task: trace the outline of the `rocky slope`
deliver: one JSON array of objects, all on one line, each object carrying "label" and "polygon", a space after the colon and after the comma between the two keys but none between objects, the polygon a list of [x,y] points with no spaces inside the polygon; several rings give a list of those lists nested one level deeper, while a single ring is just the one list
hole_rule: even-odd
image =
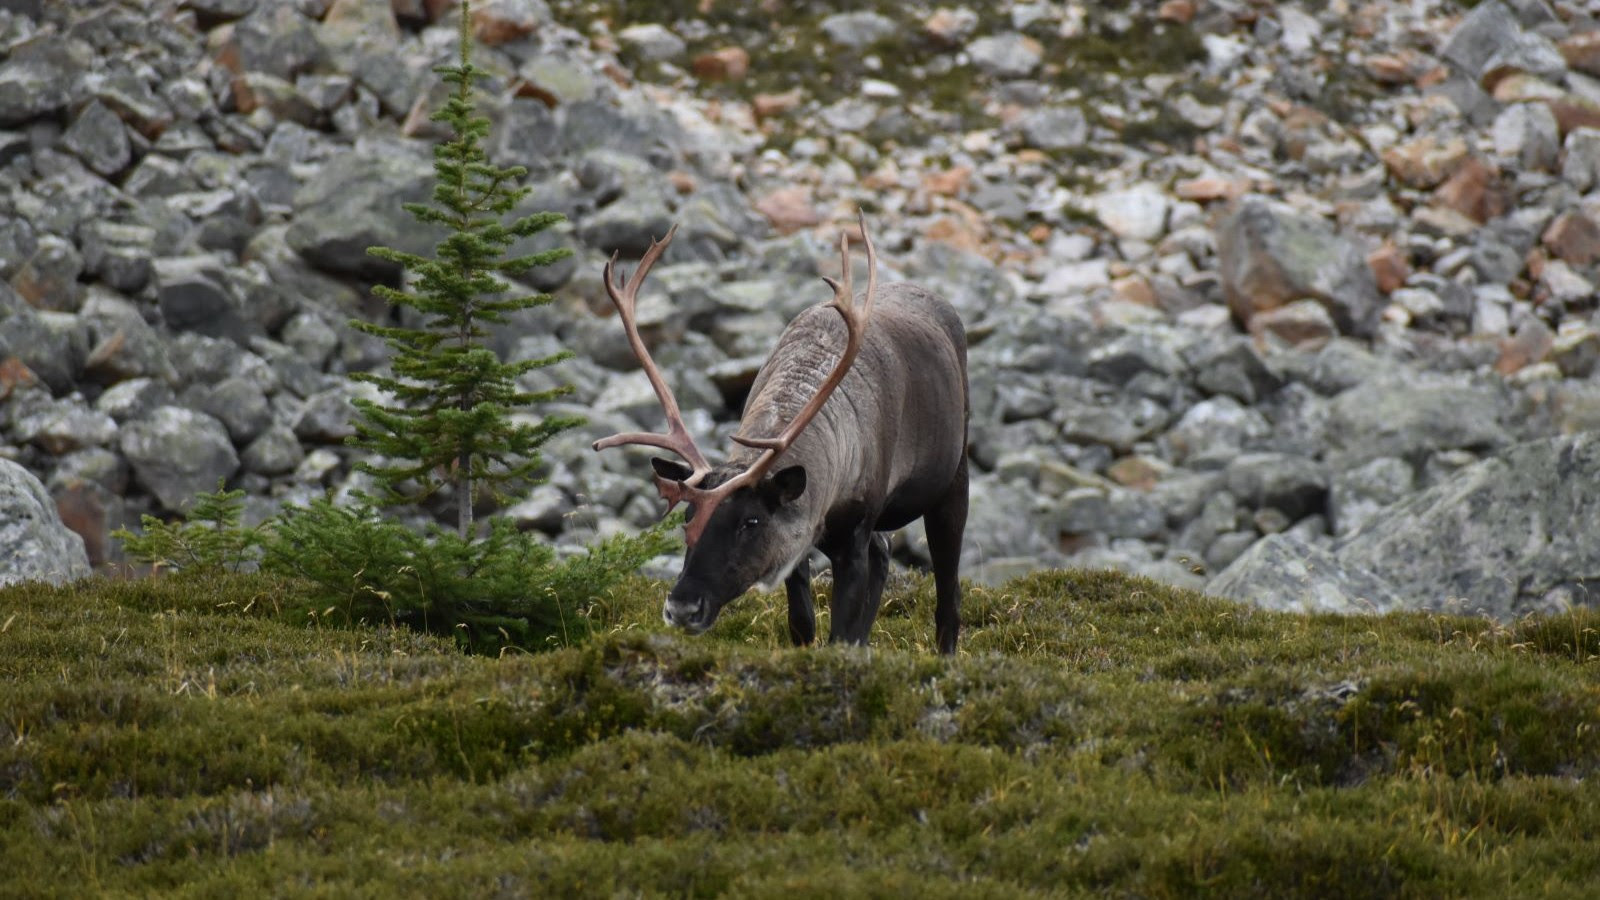
[{"label": "rocky slope", "polygon": [[[1058,564],[1109,565],[1196,587],[1232,563],[1323,554],[1374,582],[1331,580],[1312,592],[1326,608],[1465,602],[1503,614],[1583,599],[1600,560],[1574,530],[1555,554],[1527,551],[1530,534],[1586,527],[1596,491],[1581,432],[1600,427],[1596,296],[1600,267],[1600,5],[1552,2],[1259,4],[1246,2],[899,4],[840,14],[823,5],[495,0],[474,10],[497,159],[530,167],[530,208],[565,212],[574,259],[529,276],[557,301],[496,336],[503,353],[542,355],[563,344],[580,358],[536,377],[570,382],[590,425],[550,446],[550,482],[504,513],[567,544],[651,522],[658,512],[641,452],[590,453],[593,436],[659,424],[659,411],[606,306],[598,269],[614,249],[634,257],[676,220],[681,232],[641,300],[641,320],[704,446],[723,448],[754,370],[794,312],[829,295],[816,276],[836,270],[835,237],[865,208],[889,275],[927,283],[959,307],[971,333],[975,481],[964,571],[986,580]],[[363,252],[373,242],[424,250],[435,238],[397,210],[427,192],[436,64],[452,57],[456,9],[446,0],[0,1],[0,454],[36,474],[95,564],[119,558],[108,531],[147,512],[169,513],[222,479],[251,493],[255,514],[352,485],[347,373],[383,364],[383,349],[345,323],[388,314],[367,287],[398,275]],[[1372,535],[1402,521],[1502,566],[1481,598],[1468,578],[1402,574],[1395,542]],[[1500,530],[1415,507],[1475,495],[1526,506]],[[1453,490],[1451,486],[1538,477],[1541,490]],[[1241,597],[1260,571],[1240,568],[1216,588]],[[907,563],[926,553],[914,528],[896,542]],[[1508,447],[1555,440],[1544,456]]]}]

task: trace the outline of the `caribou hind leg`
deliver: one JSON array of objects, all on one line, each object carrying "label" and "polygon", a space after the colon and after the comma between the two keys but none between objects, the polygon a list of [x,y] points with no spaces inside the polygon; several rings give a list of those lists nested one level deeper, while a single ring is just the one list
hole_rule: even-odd
[{"label": "caribou hind leg", "polygon": [[789,634],[795,646],[806,646],[815,641],[816,625],[809,553],[803,557],[786,578],[785,585],[788,602],[788,616]]},{"label": "caribou hind leg", "polygon": [[867,596],[867,607],[870,611],[868,624],[869,628],[881,606],[882,597],[890,567],[889,539],[887,534],[874,532],[869,539],[868,555],[869,566]]},{"label": "caribou hind leg", "polygon": [[943,654],[955,653],[960,623],[960,596],[959,569],[964,531],[968,509],[968,472],[967,463],[964,457],[945,496],[923,518],[929,546],[937,597],[935,613],[936,639],[939,652]]},{"label": "caribou hind leg", "polygon": [[867,538],[867,566],[866,581],[852,630],[852,641],[863,645],[867,644],[873,624],[879,611],[890,565],[889,543],[887,535],[873,532]]}]

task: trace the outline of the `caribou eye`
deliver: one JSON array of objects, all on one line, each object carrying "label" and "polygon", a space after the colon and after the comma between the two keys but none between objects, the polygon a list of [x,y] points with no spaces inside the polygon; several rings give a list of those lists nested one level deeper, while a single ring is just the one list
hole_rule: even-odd
[{"label": "caribou eye", "polygon": [[741,529],[750,529],[759,526],[761,520],[757,517],[750,517],[743,520],[741,524]]}]

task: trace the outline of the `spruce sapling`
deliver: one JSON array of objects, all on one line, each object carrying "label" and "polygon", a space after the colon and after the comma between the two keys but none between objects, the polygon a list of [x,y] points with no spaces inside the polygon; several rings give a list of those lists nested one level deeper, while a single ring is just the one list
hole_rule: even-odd
[{"label": "spruce sapling", "polygon": [[353,327],[383,338],[393,352],[391,374],[361,373],[354,376],[385,391],[386,403],[359,398],[354,444],[378,454],[379,460],[359,463],[357,468],[377,477],[381,505],[416,503],[447,486],[455,493],[458,535],[469,539],[473,530],[473,502],[481,490],[498,496],[528,487],[541,463],[539,449],[553,435],[582,422],[574,417],[553,416],[534,422],[515,420],[511,411],[546,402],[570,391],[570,386],[532,393],[518,388],[517,378],[527,372],[570,358],[570,351],[519,362],[504,362],[483,343],[486,325],[503,322],[509,313],[549,303],[549,296],[508,293],[511,286],[503,279],[569,256],[566,248],[509,257],[511,245],[563,220],[561,214],[546,212],[505,220],[530,189],[516,185],[527,169],[492,165],[481,144],[491,124],[476,111],[472,85],[485,74],[471,63],[470,10],[462,4],[459,63],[434,69],[454,88],[445,106],[430,118],[448,125],[454,137],[434,148],[436,181],[431,204],[407,203],[403,208],[416,218],[448,229],[431,258],[387,247],[369,248],[369,254],[400,264],[414,276],[410,287],[374,286],[377,295],[422,314],[418,327],[352,322]]}]

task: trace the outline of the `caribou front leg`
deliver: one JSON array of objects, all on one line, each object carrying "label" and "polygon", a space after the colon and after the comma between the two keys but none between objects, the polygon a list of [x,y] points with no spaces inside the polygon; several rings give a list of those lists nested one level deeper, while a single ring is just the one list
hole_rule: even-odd
[{"label": "caribou front leg", "polygon": [[[871,531],[863,525],[839,547],[828,553],[832,564],[834,579],[829,642],[845,642],[862,645],[866,644],[875,618],[877,598],[873,596],[874,553],[879,549]],[[886,565],[886,559],[876,565]]]},{"label": "caribou front leg", "polygon": [[789,634],[795,646],[804,646],[813,643],[815,639],[816,627],[809,552],[794,568],[784,581],[788,602],[788,616]]}]

